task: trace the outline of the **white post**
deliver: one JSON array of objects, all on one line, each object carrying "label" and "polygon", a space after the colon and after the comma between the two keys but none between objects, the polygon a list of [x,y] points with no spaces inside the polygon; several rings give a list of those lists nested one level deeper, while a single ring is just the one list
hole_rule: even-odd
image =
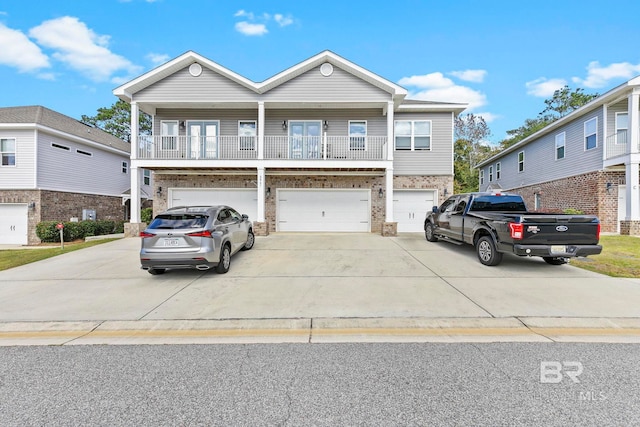
[{"label": "white post", "polygon": [[256,222],[260,223],[265,222],[265,167],[258,167],[257,170],[257,217]]},{"label": "white post", "polygon": [[132,224],[141,222],[140,207],[140,179],[137,166],[134,167],[133,163],[137,159],[138,149],[138,141],[139,129],[138,125],[139,121],[139,110],[136,102],[131,102],[131,117],[130,136],[131,143],[130,166],[129,170],[131,183],[130,194],[130,207],[131,211],[130,220]]},{"label": "white post", "polygon": [[639,181],[639,168],[638,159],[640,135],[640,91],[634,89],[628,100],[628,115],[629,121],[628,125],[630,157],[628,162],[625,166],[626,172],[626,220],[640,220],[640,191],[638,183]]},{"label": "white post", "polygon": [[258,131],[257,140],[258,148],[257,146],[258,154],[258,159],[264,159],[264,139],[265,117],[265,106],[263,101],[258,101],[258,126],[257,133]]},{"label": "white post", "polygon": [[387,168],[385,174],[386,199],[385,217],[385,222],[389,223],[394,222],[393,213],[393,168]]},{"label": "white post", "polygon": [[387,113],[387,160],[393,160],[394,145],[394,104],[393,100],[388,102]]}]

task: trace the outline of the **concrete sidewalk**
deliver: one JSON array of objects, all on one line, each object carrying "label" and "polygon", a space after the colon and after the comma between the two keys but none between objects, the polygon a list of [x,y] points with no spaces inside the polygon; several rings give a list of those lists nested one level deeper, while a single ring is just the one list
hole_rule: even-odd
[{"label": "concrete sidewalk", "polygon": [[421,234],[404,234],[391,239],[372,234],[277,234],[257,239],[255,249],[234,255],[229,273],[222,275],[197,271],[173,271],[154,277],[139,269],[138,253],[139,239],[133,238],[107,243],[0,273],[0,344],[42,344],[222,342],[463,341],[640,341],[640,279],[616,279],[567,266],[550,266],[539,259],[507,256],[499,267],[485,267],[477,261],[473,248],[425,241]]}]

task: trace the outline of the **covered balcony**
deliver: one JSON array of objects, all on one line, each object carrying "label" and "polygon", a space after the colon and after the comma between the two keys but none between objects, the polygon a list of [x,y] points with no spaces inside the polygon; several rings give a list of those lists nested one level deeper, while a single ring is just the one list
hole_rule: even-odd
[{"label": "covered balcony", "polygon": [[605,160],[608,160],[623,156],[629,155],[634,152],[636,153],[640,151],[640,143],[638,143],[636,147],[632,147],[628,130],[620,130],[613,135],[609,135],[606,139],[606,143]]}]

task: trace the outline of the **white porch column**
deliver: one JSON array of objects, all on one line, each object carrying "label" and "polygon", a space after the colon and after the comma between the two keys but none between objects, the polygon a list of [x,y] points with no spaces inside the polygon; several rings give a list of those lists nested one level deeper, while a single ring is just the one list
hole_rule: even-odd
[{"label": "white porch column", "polygon": [[137,159],[139,127],[139,110],[136,102],[131,102],[131,115],[130,136],[131,143],[130,147],[131,151],[130,156],[130,166],[129,170],[131,183],[130,187],[130,207],[131,211],[130,216],[130,223],[141,223],[141,218],[140,211],[141,207],[140,200],[140,179],[138,167],[133,165],[133,162]]},{"label": "white porch column", "polygon": [[265,167],[258,167],[257,170],[257,217],[256,222],[265,222]]},{"label": "white porch column", "polygon": [[257,139],[258,151],[257,156],[258,154],[258,159],[264,159],[264,139],[265,117],[265,110],[264,101],[260,101],[258,104],[258,125],[257,134],[258,132]]},{"label": "white porch column", "polygon": [[639,168],[638,159],[640,136],[640,89],[634,89],[628,100],[628,115],[629,121],[628,126],[630,149],[629,163],[625,165],[626,173],[626,211],[625,220],[640,220],[640,190],[638,185],[639,175]]},{"label": "white porch column", "polygon": [[394,146],[394,102],[389,100],[387,108],[387,160],[393,160]]},{"label": "white porch column", "polygon": [[386,197],[385,212],[385,222],[389,223],[394,222],[393,213],[393,168],[387,168],[385,172],[385,185],[386,189],[385,193]]}]

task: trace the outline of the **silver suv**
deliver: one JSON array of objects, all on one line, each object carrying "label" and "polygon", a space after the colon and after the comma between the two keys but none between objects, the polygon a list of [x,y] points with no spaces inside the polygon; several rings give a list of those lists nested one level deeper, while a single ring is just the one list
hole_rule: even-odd
[{"label": "silver suv", "polygon": [[248,250],[252,248],[255,240],[252,225],[247,215],[241,215],[231,207],[223,205],[219,206],[205,206],[175,207],[157,215],[145,230],[140,233],[141,241],[141,249],[140,254],[141,268],[154,275],[163,273],[169,268],[188,268],[202,270],[213,268],[219,273],[226,273],[229,269],[232,255],[241,250]]}]

